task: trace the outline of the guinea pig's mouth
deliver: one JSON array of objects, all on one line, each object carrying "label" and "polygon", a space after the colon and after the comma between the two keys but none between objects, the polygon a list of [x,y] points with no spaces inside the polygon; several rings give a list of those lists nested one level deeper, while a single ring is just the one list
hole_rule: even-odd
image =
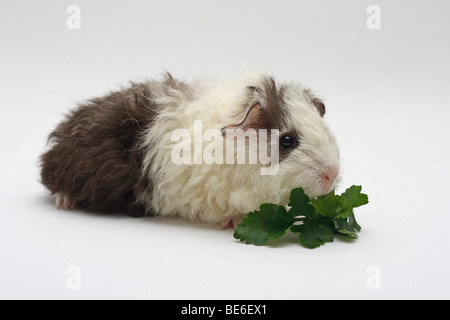
[{"label": "guinea pig's mouth", "polygon": [[334,190],[341,181],[341,176],[339,175],[339,171],[335,171],[337,172],[327,173],[323,173],[320,175],[320,179],[321,195],[327,194]]},{"label": "guinea pig's mouth", "polygon": [[314,198],[323,195],[327,194],[334,190],[341,181],[341,177],[339,173],[339,169],[330,169],[318,170],[314,167],[314,183],[312,183],[310,188],[304,188],[305,192],[310,198]]}]

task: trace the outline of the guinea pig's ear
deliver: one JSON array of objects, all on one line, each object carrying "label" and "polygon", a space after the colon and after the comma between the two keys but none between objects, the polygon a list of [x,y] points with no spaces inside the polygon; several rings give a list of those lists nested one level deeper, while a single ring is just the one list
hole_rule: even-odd
[{"label": "guinea pig's ear", "polygon": [[322,100],[316,97],[315,96],[312,100],[312,102],[318,111],[321,117],[323,117],[325,115],[326,109],[324,104]]},{"label": "guinea pig's ear", "polygon": [[253,102],[247,109],[242,119],[236,123],[230,124],[222,128],[222,135],[225,136],[227,129],[241,129],[245,131],[250,128],[258,128],[262,127],[265,121],[262,116],[261,107],[261,102]]},{"label": "guinea pig's ear", "polygon": [[322,117],[325,115],[326,109],[324,104],[322,100],[314,95],[312,94],[311,90],[305,90],[306,95],[308,96],[311,102],[317,110],[320,116]]},{"label": "guinea pig's ear", "polygon": [[264,119],[262,115],[262,110],[264,107],[264,102],[261,93],[261,89],[252,86],[247,88],[249,96],[248,98],[248,102],[240,119],[233,123],[229,124],[222,128],[222,134],[225,138],[227,129],[241,129],[245,131],[250,128],[261,128],[264,124]]},{"label": "guinea pig's ear", "polygon": [[286,116],[287,118],[286,110],[283,106],[283,98],[284,86],[278,89],[274,80],[270,77],[266,77],[261,82],[261,87],[248,86],[247,89],[249,94],[245,109],[240,119],[226,126],[222,130],[222,135],[226,136],[226,129],[239,129],[246,130],[251,128],[254,129],[279,129],[285,126]]}]

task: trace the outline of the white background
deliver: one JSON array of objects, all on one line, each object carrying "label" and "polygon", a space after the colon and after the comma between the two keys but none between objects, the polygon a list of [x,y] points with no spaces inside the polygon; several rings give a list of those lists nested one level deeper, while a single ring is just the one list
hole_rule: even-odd
[{"label": "white background", "polygon": [[[450,75],[450,1],[366,1],[360,0],[324,1],[200,1],[4,1],[0,1],[0,173],[0,298],[78,299],[83,298],[222,299],[450,299],[449,251]],[[293,235],[261,248],[235,241],[230,230],[222,231],[219,226],[159,218],[134,219],[129,217],[56,210],[54,200],[39,182],[38,156],[44,151],[47,135],[75,103],[117,88],[131,80],[158,78],[165,69],[186,81],[203,74],[222,80],[252,69],[267,71],[280,80],[296,80],[311,88],[324,98],[327,108],[326,120],[336,135],[341,147],[343,180],[338,192],[353,184],[361,184],[371,203],[355,211],[363,230],[355,242],[339,240],[314,250],[303,249]],[[68,30],[66,8],[73,3],[81,8],[81,30]],[[381,7],[381,30],[368,30],[366,8],[372,4]],[[81,273],[81,290],[69,290],[67,268],[76,265]],[[371,290],[370,266],[375,266],[381,287]]]}]

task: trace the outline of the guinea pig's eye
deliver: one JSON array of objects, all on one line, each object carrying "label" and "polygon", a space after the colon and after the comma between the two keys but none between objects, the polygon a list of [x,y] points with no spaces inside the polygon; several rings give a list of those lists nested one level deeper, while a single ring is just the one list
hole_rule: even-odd
[{"label": "guinea pig's eye", "polygon": [[296,142],[295,138],[290,135],[284,135],[280,137],[280,146],[286,149],[290,149],[295,147]]}]

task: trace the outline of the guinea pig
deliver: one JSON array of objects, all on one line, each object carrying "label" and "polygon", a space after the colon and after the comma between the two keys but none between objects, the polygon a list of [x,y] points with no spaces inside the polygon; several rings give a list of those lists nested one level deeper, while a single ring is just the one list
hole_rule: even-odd
[{"label": "guinea pig", "polygon": [[[234,80],[215,83],[200,80],[189,83],[175,79],[167,72],[160,81],[154,80],[131,84],[125,88],[85,102],[69,113],[49,136],[48,149],[40,158],[41,181],[56,197],[56,207],[64,209],[80,209],[113,213],[123,212],[135,216],[174,216],[211,223],[221,223],[223,228],[234,227],[245,214],[258,209],[262,203],[288,204],[290,192],[293,188],[302,187],[310,198],[331,192],[339,180],[339,149],[335,138],[324,121],[325,104],[309,90],[296,83],[277,83],[273,77],[252,72]],[[261,168],[267,167],[267,162],[241,163],[232,161],[237,152],[234,148],[232,157],[225,155],[230,141],[235,142],[230,129],[256,132],[258,142],[263,140],[262,133],[270,132],[270,157],[277,155],[277,166],[273,174],[262,174]],[[213,150],[212,155],[219,156],[220,161],[208,162],[201,159],[207,148]],[[200,136],[209,130],[217,130],[206,140]],[[250,139],[245,139],[247,152]],[[180,157],[181,161],[174,161],[174,156]]]}]

